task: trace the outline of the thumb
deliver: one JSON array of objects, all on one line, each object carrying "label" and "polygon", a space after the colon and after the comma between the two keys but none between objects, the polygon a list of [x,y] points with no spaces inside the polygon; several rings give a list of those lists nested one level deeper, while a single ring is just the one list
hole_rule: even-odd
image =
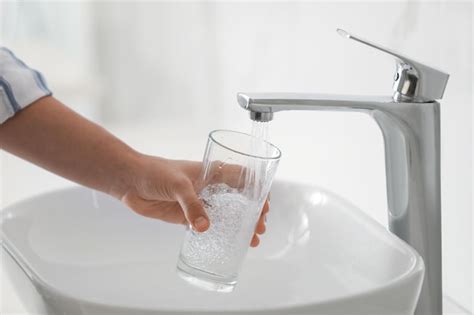
[{"label": "thumb", "polygon": [[188,222],[192,225],[193,229],[199,232],[203,232],[207,230],[210,224],[209,219],[205,210],[195,191],[193,186],[190,181],[186,181],[181,185],[180,185],[176,192],[176,198],[181,207]]}]

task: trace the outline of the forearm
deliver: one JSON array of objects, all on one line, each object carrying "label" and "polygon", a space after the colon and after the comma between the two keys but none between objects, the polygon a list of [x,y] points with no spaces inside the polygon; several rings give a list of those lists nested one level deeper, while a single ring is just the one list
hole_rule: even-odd
[{"label": "forearm", "polygon": [[116,197],[120,197],[127,187],[134,171],[134,166],[141,155],[99,126],[77,114],[52,97],[44,97],[21,111],[15,116],[0,126],[0,148],[64,177],[81,184],[110,194]]}]

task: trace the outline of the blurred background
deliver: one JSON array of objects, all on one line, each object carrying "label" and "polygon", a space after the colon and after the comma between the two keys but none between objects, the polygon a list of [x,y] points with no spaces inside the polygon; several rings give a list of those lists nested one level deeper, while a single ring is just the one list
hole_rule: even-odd
[{"label": "blurred background", "polygon": [[[180,159],[201,159],[208,132],[216,127],[250,132],[251,123],[247,114],[236,103],[236,93],[242,91],[312,92],[317,93],[390,95],[395,62],[392,57],[339,37],[334,30],[339,27],[450,73],[451,77],[441,104],[442,128],[443,284],[448,315],[472,312],[472,187],[473,23],[474,7],[472,3],[447,1],[349,2],[124,2],[46,2],[0,1],[0,44],[8,47],[29,65],[42,72],[55,96],[75,110],[106,128],[142,152]],[[270,139],[284,152],[277,178],[312,183],[341,195],[368,213],[386,227],[387,221],[383,140],[380,130],[370,117],[355,113],[296,112],[278,114],[270,124]],[[0,203],[2,208],[24,198],[73,184],[4,152],[0,152]],[[0,313],[11,314],[22,312],[22,306],[9,286],[7,275],[3,274]]]}]

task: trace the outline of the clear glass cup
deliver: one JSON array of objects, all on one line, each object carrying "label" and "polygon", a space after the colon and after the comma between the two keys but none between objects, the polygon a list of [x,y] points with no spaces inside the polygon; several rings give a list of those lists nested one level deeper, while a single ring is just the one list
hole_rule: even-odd
[{"label": "clear glass cup", "polygon": [[210,227],[206,232],[198,233],[188,226],[179,257],[177,267],[178,274],[190,283],[209,290],[225,292],[232,292],[237,282],[238,273],[248,249],[263,206],[270,190],[271,184],[278,165],[281,153],[277,147],[266,141],[248,134],[227,130],[215,130],[210,133],[205,151],[200,181],[196,184],[199,194],[210,220]]}]

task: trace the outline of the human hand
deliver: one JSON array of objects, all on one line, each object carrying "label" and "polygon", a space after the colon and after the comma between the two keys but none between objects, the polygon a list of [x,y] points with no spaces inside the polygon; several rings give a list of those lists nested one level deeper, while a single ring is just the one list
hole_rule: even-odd
[{"label": "human hand", "polygon": [[[192,161],[172,160],[142,155],[137,160],[136,165],[130,179],[122,192],[117,194],[124,203],[137,213],[147,217],[159,219],[169,223],[182,224],[191,224],[194,230],[201,232],[206,231],[211,223],[201,202],[196,193],[196,186],[200,175],[202,163]],[[255,248],[259,243],[258,234],[263,234],[265,230],[265,217],[269,210],[269,205],[266,200],[263,208],[250,245]]]},{"label": "human hand", "polygon": [[[77,114],[53,97],[47,96],[39,99],[18,113],[0,126],[0,148],[18,156],[57,174],[87,187],[107,193],[121,200],[136,212],[142,215],[173,223],[190,223],[196,231],[206,231],[210,225],[205,211],[195,191],[201,168],[201,162],[177,161],[142,155],[99,126]],[[250,245],[257,246],[259,242],[257,234],[262,234],[265,230],[264,218],[269,209],[266,202]]]}]

